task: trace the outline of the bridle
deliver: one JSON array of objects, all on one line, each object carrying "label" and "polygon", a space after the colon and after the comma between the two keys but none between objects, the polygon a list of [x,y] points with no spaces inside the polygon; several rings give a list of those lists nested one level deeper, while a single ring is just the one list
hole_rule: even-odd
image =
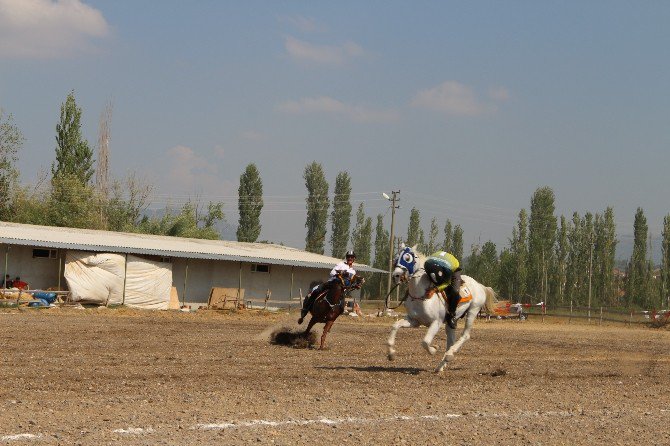
[{"label": "bridle", "polygon": [[[422,296],[414,296],[410,293],[409,286],[406,292],[406,295],[401,302],[408,298],[408,297],[412,300],[421,300],[423,301],[431,299],[437,292],[434,287],[428,287],[424,295]],[[425,269],[422,267],[417,269],[414,273],[408,276],[406,280],[401,280],[402,283],[405,283],[414,278],[422,272],[422,270],[425,275]],[[401,266],[400,267],[407,271],[407,269]],[[405,277],[405,275],[402,276]]]},{"label": "bridle", "polygon": [[[400,283],[406,283],[413,278],[414,278],[422,272],[425,274],[425,269],[421,267],[415,270],[413,269],[416,264],[416,256],[410,249],[406,248],[397,259],[395,264],[396,268],[403,270],[403,274],[399,282],[389,292],[386,297],[385,306],[388,309],[396,309],[407,299],[424,301],[430,299],[435,293],[434,288],[430,287],[428,288],[423,296],[413,296],[410,292],[408,288],[405,294],[396,307],[390,308],[388,304],[391,293]],[[403,254],[412,256],[407,258],[403,258]],[[411,270],[414,270],[410,275],[408,275]]]}]

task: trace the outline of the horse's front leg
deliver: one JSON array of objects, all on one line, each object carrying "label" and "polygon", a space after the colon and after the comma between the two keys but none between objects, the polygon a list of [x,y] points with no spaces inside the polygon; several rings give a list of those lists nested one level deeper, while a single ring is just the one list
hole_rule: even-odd
[{"label": "horse's front leg", "polygon": [[429,326],[425,336],[423,337],[422,345],[427,352],[431,355],[435,355],[437,351],[436,347],[432,345],[432,342],[439,329],[441,325],[441,321],[439,319],[432,322]]},{"label": "horse's front leg", "polygon": [[409,319],[409,316],[404,319],[398,320],[393,324],[391,332],[387,341],[388,351],[387,349],[388,360],[394,360],[396,351],[394,347],[397,331],[401,328],[416,327],[419,325],[418,322]]},{"label": "horse's front leg", "polygon": [[322,351],[325,347],[325,341],[326,337],[332,326],[334,322],[335,321],[329,321],[325,324],[321,338],[320,349]]},{"label": "horse's front leg", "polygon": [[465,327],[460,337],[454,343],[455,334],[455,330],[447,327],[447,345],[448,347],[440,363],[435,371],[438,372],[442,372],[446,366],[448,362],[453,361],[455,353],[457,353],[465,342],[470,339],[470,334],[477,312],[468,312],[465,323]]}]

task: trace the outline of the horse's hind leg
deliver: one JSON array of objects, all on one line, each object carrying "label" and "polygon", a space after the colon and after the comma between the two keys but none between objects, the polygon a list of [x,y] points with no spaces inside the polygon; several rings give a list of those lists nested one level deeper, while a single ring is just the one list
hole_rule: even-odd
[{"label": "horse's hind leg", "polygon": [[387,341],[388,351],[387,349],[388,360],[394,360],[396,351],[394,347],[397,331],[401,328],[415,327],[419,324],[413,320],[411,321],[407,318],[396,321],[392,327],[391,332]]},{"label": "horse's hind leg", "polygon": [[306,337],[309,333],[310,331],[316,323],[316,321],[314,317],[312,316],[305,331],[303,335]]},{"label": "horse's hind leg", "polygon": [[321,338],[320,349],[322,351],[325,347],[325,341],[326,337],[332,326],[334,322],[335,321],[329,321],[325,324]]},{"label": "horse's hind leg", "polygon": [[436,347],[432,345],[432,341],[439,330],[441,325],[441,320],[434,320],[430,325],[423,339],[422,344],[424,348],[430,355],[434,355],[437,351]]}]

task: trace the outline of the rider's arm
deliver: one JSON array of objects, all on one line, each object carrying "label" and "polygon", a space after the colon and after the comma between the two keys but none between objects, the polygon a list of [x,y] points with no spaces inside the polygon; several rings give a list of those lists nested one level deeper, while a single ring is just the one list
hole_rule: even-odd
[{"label": "rider's arm", "polygon": [[332,278],[344,271],[348,270],[348,265],[342,263],[339,263],[331,270],[330,274],[330,278]]}]

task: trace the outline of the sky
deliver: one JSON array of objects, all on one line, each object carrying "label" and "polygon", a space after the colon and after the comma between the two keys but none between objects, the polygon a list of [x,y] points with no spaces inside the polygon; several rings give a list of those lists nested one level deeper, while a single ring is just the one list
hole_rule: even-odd
[{"label": "sky", "polygon": [[18,162],[22,184],[32,184],[55,160],[55,129],[63,101],[72,89],[83,112],[82,131],[92,147],[97,148],[99,119],[108,103],[112,103],[110,172],[117,179],[134,172],[154,186],[150,209],[181,206],[186,200],[222,201],[232,237],[237,223],[237,186],[247,164],[256,163],[264,183],[261,239],[305,248],[305,166],[315,160],[322,164],[332,193],[338,172],[350,173],[354,211],[362,201],[374,224],[381,213],[390,229],[390,205],[381,194],[400,190],[395,232],[405,236],[411,208],[418,208],[426,234],[434,216],[441,231],[447,218],[464,229],[464,247],[491,240],[501,249],[507,246],[520,209],[528,209],[534,190],[549,185],[556,195],[556,216],[614,209],[622,254],[631,243],[635,210],[641,206],[649,224],[655,257],[659,255],[663,217],[670,213],[670,26],[670,2],[658,1],[407,1],[163,1],[0,0],[0,105],[26,137]]}]

